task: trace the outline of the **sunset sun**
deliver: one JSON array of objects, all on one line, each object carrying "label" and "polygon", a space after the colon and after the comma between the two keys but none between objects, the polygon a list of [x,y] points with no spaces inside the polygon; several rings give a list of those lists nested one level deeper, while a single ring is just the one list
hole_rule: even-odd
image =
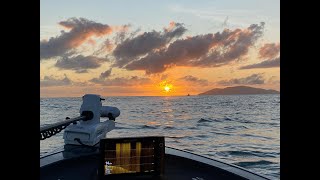
[{"label": "sunset sun", "polygon": [[161,82],[160,81],[159,85],[163,92],[168,93],[172,91],[173,87],[173,85],[171,84],[172,83],[166,80],[165,80]]},{"label": "sunset sun", "polygon": [[169,92],[171,89],[168,85],[164,87],[164,90],[167,92]]}]

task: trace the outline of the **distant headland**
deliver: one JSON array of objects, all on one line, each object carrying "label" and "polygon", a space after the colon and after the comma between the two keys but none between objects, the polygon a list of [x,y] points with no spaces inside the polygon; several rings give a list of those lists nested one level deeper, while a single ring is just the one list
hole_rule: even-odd
[{"label": "distant headland", "polygon": [[217,88],[198,94],[199,95],[233,95],[258,94],[278,94],[281,92],[274,90],[268,89],[255,88],[247,86],[235,86],[233,87],[228,87],[221,89],[222,88]]}]

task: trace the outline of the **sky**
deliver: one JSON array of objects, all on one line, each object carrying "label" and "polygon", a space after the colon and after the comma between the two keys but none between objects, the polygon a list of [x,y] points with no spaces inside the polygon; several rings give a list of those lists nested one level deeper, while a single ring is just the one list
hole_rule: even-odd
[{"label": "sky", "polygon": [[103,96],[176,96],[195,95],[212,89],[243,85],[259,88],[280,90],[280,0],[198,0],[165,0],[161,1],[139,0],[94,0],[90,1],[82,0],[40,0],[40,97],[77,97],[87,94],[99,94]]}]

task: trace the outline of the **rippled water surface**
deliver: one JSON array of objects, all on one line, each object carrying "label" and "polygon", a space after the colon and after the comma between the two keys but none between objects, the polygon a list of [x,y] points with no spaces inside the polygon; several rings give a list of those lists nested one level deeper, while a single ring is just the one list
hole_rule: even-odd
[{"label": "rippled water surface", "polygon": [[[107,134],[108,137],[161,135],[166,137],[166,145],[200,154],[227,162],[232,163],[263,175],[272,179],[279,179],[280,175],[280,95],[231,95],[227,96],[197,96],[175,97],[107,97],[103,104],[120,108],[121,114],[116,120],[116,129]],[[40,110],[41,126],[61,121],[67,117],[75,117],[79,115],[79,109],[82,102],[80,98],[41,98],[40,103]],[[40,155],[50,151],[63,145],[63,131],[47,140],[40,141]]]}]

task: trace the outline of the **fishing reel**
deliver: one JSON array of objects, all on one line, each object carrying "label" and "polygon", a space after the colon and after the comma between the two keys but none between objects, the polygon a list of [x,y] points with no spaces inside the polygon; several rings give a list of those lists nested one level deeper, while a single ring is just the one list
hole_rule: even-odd
[{"label": "fishing reel", "polygon": [[[100,142],[100,138],[105,138],[107,133],[115,128],[115,120],[120,114],[120,110],[116,107],[106,106],[102,106],[102,99],[99,95],[91,94],[87,94],[82,97],[83,102],[80,109],[80,116],[86,116],[90,115],[90,117],[85,120],[82,120],[78,123],[69,125],[65,130],[63,136],[65,144],[84,145],[93,146]],[[101,122],[99,117],[107,117],[108,120]]]}]

